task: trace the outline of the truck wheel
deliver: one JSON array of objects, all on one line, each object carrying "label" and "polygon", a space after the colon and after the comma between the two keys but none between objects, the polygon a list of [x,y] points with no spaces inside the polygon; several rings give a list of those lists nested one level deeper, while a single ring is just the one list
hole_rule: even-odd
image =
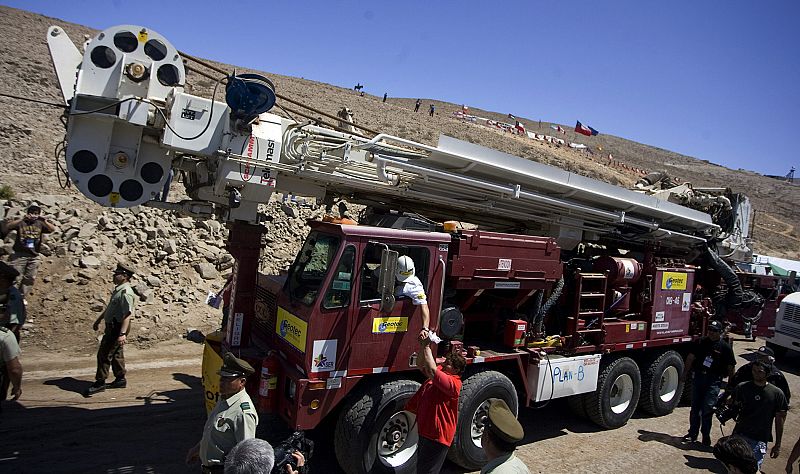
[{"label": "truck wheel", "polygon": [[667,351],[660,355],[650,362],[642,377],[642,386],[639,404],[644,411],[655,416],[661,416],[671,413],[680,401],[683,385],[680,380],[684,367],[684,363],[680,355],[674,351]]},{"label": "truck wheel", "polygon": [[417,390],[421,384],[410,380],[396,380],[369,387],[341,412],[336,427],[334,440],[336,456],[342,469],[348,473],[414,473],[416,466],[416,454],[418,437],[414,414],[404,410],[405,404]]},{"label": "truck wheel", "polygon": [[638,366],[633,360],[627,357],[620,357],[609,362],[598,376],[598,383],[597,390],[586,394],[585,402],[587,414],[590,420],[602,427],[608,429],[618,428],[626,424],[635,410],[639,399],[641,386],[641,378]]},{"label": "truck wheel", "polygon": [[788,350],[786,347],[780,346],[775,344],[771,342],[766,342],[766,346],[771,349],[773,350],[776,359],[783,358],[787,354]]},{"label": "truck wheel", "polygon": [[588,415],[586,410],[585,399],[584,394],[580,394],[567,397],[567,401],[568,405],[573,413],[577,416],[582,419],[588,419]]},{"label": "truck wheel", "polygon": [[459,408],[457,426],[455,436],[448,454],[450,460],[467,469],[476,470],[485,464],[487,459],[482,447],[481,439],[485,425],[491,400],[503,399],[515,415],[518,413],[518,399],[514,385],[508,377],[497,371],[484,370],[470,375],[463,383],[459,398]]}]

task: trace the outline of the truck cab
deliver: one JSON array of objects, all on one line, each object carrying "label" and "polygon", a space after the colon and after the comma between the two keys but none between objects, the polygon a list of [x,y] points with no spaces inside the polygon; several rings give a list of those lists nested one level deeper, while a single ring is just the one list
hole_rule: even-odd
[{"label": "truck cab", "polygon": [[[378,285],[382,251],[387,248],[414,259],[417,275],[425,289],[431,314],[439,315],[443,280],[450,236],[445,233],[412,231],[311,221],[311,231],[285,277],[260,276],[256,300],[256,312],[252,336],[279,361],[280,374],[273,384],[280,395],[274,408],[294,429],[312,429],[364,375],[405,371],[416,368],[417,338],[422,326],[421,309],[408,298],[398,297],[389,311],[381,311],[381,296]],[[436,321],[432,318],[432,329],[436,329]]]}]

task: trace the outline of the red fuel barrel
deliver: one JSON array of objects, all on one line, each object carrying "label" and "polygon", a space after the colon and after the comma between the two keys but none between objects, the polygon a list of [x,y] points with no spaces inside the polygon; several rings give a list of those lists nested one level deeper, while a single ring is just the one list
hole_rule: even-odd
[{"label": "red fuel barrel", "polygon": [[626,258],[603,256],[594,261],[593,270],[600,273],[608,271],[608,277],[607,281],[610,288],[624,286],[628,286],[636,282],[641,277],[642,271],[642,264],[632,258]]},{"label": "red fuel barrel", "polygon": [[258,407],[257,411],[260,413],[272,413],[276,412],[278,407],[277,386],[278,371],[280,366],[277,355],[273,353],[262,359],[259,387]]}]

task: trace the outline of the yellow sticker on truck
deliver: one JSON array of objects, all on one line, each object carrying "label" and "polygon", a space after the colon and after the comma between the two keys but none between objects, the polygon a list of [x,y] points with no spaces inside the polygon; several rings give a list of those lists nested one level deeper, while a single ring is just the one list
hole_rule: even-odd
[{"label": "yellow sticker on truck", "polygon": [[301,319],[293,315],[279,306],[276,321],[276,334],[283,339],[302,352],[305,352],[307,332],[307,323]]},{"label": "yellow sticker on truck", "polygon": [[373,318],[372,333],[377,334],[404,332],[408,332],[408,317],[381,317],[379,318]]},{"label": "yellow sticker on truck", "polygon": [[679,272],[664,272],[662,278],[662,284],[661,289],[668,290],[686,290],[687,287],[688,275],[687,273]]}]

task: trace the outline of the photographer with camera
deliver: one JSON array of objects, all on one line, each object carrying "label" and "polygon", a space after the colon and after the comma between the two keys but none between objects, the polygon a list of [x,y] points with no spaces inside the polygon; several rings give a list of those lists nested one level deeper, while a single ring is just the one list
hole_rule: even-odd
[{"label": "photographer with camera", "polygon": [[693,371],[692,398],[690,414],[690,424],[688,432],[683,438],[683,442],[696,442],[698,434],[702,433],[702,445],[711,446],[710,432],[712,424],[714,407],[717,401],[724,377],[732,378],[734,374],[735,358],[731,346],[720,338],[725,326],[719,321],[710,321],[707,330],[707,335],[699,340],[690,350],[685,361],[685,368],[681,379],[686,380],[690,371]]},{"label": "photographer with camera", "polygon": [[267,441],[255,438],[241,441],[229,452],[224,464],[224,474],[269,474],[273,471],[277,474],[299,474],[304,471],[305,459],[301,452],[294,450],[290,453],[286,453],[290,459],[276,459],[276,452],[280,447],[275,450]]},{"label": "photographer with camera", "polygon": [[738,406],[739,412],[733,433],[742,437],[751,448],[758,464],[759,470],[767,451],[767,444],[773,440],[772,433],[773,419],[775,427],[775,443],[770,452],[770,457],[777,458],[780,453],[784,424],[788,408],[785,396],[782,391],[767,381],[768,365],[760,361],[755,361],[752,365],[753,380],[741,384],[736,387],[733,403]]}]

